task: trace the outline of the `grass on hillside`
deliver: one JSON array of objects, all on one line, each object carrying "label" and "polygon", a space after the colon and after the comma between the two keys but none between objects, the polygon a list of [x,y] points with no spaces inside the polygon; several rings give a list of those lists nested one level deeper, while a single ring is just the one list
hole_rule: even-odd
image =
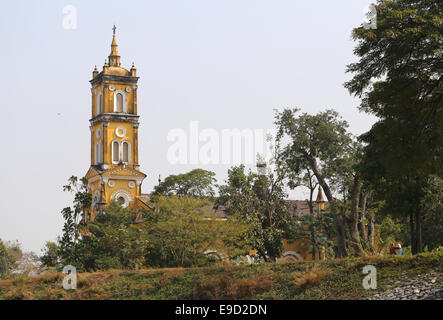
[{"label": "grass on hillside", "polygon": [[[357,299],[386,290],[389,282],[413,278],[430,271],[442,273],[443,253],[428,253],[415,256],[399,257],[400,256],[352,258],[323,261],[295,262],[241,266],[223,265],[201,268],[187,268],[151,269],[132,271],[114,270],[92,273],[83,273],[78,275],[77,290],[63,290],[62,281],[65,275],[61,273],[52,273],[33,278],[18,276],[5,280],[0,280],[0,299],[168,299],[177,300],[204,299],[341,299]],[[374,265],[377,269],[377,290],[365,290],[361,284],[364,276],[362,272],[364,265]]]}]

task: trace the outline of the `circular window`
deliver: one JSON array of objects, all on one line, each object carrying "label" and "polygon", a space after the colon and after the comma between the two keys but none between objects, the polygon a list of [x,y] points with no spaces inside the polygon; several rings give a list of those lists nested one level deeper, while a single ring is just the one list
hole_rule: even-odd
[{"label": "circular window", "polygon": [[120,127],[118,127],[115,132],[115,133],[118,137],[123,138],[126,134],[126,130],[124,128]]},{"label": "circular window", "polygon": [[114,196],[114,200],[121,204],[122,207],[125,208],[129,206],[130,199],[129,198],[128,194],[127,194],[124,192],[119,192]]},{"label": "circular window", "polygon": [[108,182],[108,186],[112,188],[113,187],[115,186],[115,182],[111,180]]},{"label": "circular window", "polygon": [[131,180],[128,184],[129,188],[133,189],[135,187],[135,183],[132,181]]}]

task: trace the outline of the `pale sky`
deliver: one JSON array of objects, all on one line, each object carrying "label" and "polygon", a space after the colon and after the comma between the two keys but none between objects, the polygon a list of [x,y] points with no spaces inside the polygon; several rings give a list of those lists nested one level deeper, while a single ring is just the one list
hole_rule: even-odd
[{"label": "pale sky", "polygon": [[[149,193],[157,182],[158,176],[187,172],[197,167],[216,172],[219,183],[224,181],[229,165],[171,165],[165,156],[171,144],[166,138],[169,131],[176,128],[189,130],[190,121],[198,121],[201,129],[273,129],[273,108],[300,107],[304,112],[315,113],[330,108],[337,110],[350,124],[350,131],[357,135],[369,130],[375,119],[358,111],[359,100],[351,97],[342,84],[351,77],[345,74],[345,66],[355,60],[351,35],[352,28],[360,26],[364,19],[364,8],[371,3],[365,0],[314,1],[278,0],[216,0],[86,1],[29,1],[3,0],[0,15],[0,56],[4,77],[0,78],[3,95],[1,105],[3,122],[0,164],[3,170],[0,187],[3,200],[0,204],[0,240],[20,240],[25,250],[39,252],[46,241],[54,241],[61,233],[63,222],[60,210],[72,203],[72,195],[63,192],[62,187],[71,175],[84,176],[90,164],[90,134],[89,127],[91,96],[89,80],[95,64],[100,71],[110,51],[113,24],[117,25],[117,38],[123,67],[128,69],[134,61],[139,75],[138,106],[140,118],[139,141],[139,157],[142,171],[148,175],[143,184],[143,192]],[[77,11],[77,29],[63,29],[63,7],[73,5]],[[305,191],[291,192],[291,198],[304,199]]]}]

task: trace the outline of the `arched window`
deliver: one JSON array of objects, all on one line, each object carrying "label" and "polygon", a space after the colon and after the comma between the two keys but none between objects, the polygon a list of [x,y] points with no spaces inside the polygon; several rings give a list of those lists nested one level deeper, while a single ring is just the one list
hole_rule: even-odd
[{"label": "arched window", "polygon": [[99,145],[97,142],[95,145],[95,152],[94,157],[96,166],[99,162]]},{"label": "arched window", "polygon": [[117,93],[116,96],[116,112],[119,113],[123,113],[123,94],[119,93]]},{"label": "arched window", "polygon": [[126,113],[127,111],[127,97],[125,91],[121,90],[115,90],[114,93],[114,112],[119,113]]},{"label": "arched window", "polygon": [[102,141],[95,143],[95,164],[99,164],[103,162],[103,143]]},{"label": "arched window", "polygon": [[99,163],[103,163],[103,141],[100,141],[99,144]]},{"label": "arched window", "polygon": [[112,144],[112,160],[114,163],[118,163],[120,161],[120,157],[119,142],[117,141],[113,141]]},{"label": "arched window", "polygon": [[123,151],[123,159],[122,161],[127,164],[129,164],[130,160],[129,161],[130,149],[129,142],[125,141],[122,145]]},{"label": "arched window", "polygon": [[101,114],[103,110],[102,109],[102,94],[100,93],[97,98],[97,115]]}]

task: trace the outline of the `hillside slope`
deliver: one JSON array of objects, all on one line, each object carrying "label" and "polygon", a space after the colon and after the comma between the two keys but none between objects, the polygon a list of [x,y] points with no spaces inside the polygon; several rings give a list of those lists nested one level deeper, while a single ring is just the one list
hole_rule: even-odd
[{"label": "hillside slope", "polygon": [[[411,257],[376,257],[354,258],[316,262],[292,262],[277,264],[268,264],[244,266],[228,266],[220,265],[206,268],[172,269],[156,269],[132,271],[118,270],[78,274],[77,290],[64,290],[61,283],[65,274],[59,273],[48,274],[33,278],[17,277],[0,281],[0,299],[179,299],[345,299],[376,299],[378,293],[383,298],[396,299],[396,296],[383,296],[384,292],[396,291],[402,284],[420,286],[419,279],[426,279],[427,292],[423,291],[421,296],[404,295],[404,298],[425,298],[428,294],[437,292],[443,288],[443,253],[427,253]],[[362,272],[364,265],[374,265],[377,270],[377,290],[365,290],[361,284],[365,275]],[[411,286],[411,292],[417,288]]]}]

